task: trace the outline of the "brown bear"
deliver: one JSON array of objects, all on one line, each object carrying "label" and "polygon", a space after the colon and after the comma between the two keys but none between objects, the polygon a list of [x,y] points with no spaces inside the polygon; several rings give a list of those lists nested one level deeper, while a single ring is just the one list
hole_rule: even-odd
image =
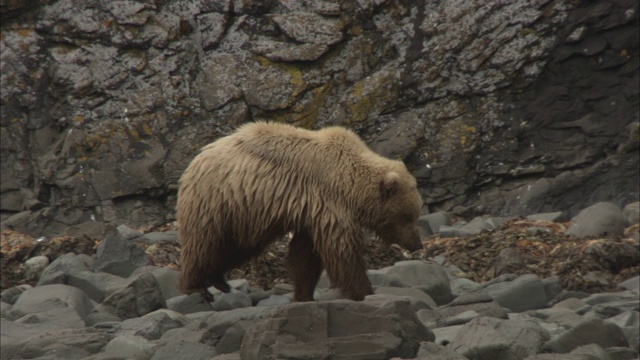
[{"label": "brown bear", "polygon": [[291,232],[292,236],[286,261],[295,290],[294,301],[310,301],[324,266],[333,285],[350,299],[359,300],[373,293],[362,254],[365,243],[363,228],[373,230],[387,244],[395,243],[412,252],[423,247],[416,224],[423,204],[414,179],[402,162],[384,158],[371,151],[357,135],[345,128],[331,127],[313,131],[282,124],[258,122],[243,125],[234,133],[205,146],[193,160],[181,177],[177,203],[178,232],[181,243],[181,288],[184,293],[201,292],[210,299],[206,288],[212,285],[225,293],[231,290],[225,279],[226,272],[243,264],[260,253],[273,241]]}]

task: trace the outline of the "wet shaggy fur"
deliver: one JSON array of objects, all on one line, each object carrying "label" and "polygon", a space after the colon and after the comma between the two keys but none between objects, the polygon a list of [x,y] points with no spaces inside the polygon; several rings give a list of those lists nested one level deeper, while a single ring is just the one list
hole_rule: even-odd
[{"label": "wet shaggy fur", "polygon": [[205,146],[188,167],[181,178],[177,204],[178,229],[181,242],[181,288],[184,293],[203,292],[211,285],[226,293],[231,289],[225,280],[225,274],[261,253],[271,242],[289,232],[293,233],[286,259],[295,288],[294,301],[312,301],[314,289],[324,267],[334,285],[348,298],[361,301],[372,289],[361,253],[364,242],[363,228],[373,229],[386,243],[396,243],[412,251],[423,247],[416,227],[422,203],[415,181],[402,162],[387,159],[372,152],[357,135],[344,128],[333,127],[312,131],[275,123],[252,123],[243,126],[234,133]]}]

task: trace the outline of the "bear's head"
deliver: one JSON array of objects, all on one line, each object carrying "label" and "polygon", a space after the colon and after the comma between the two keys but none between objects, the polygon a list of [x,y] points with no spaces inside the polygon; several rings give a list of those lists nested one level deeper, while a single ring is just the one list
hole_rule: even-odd
[{"label": "bear's head", "polygon": [[422,205],[422,200],[418,191],[415,178],[407,171],[402,169],[404,171],[388,171],[381,180],[379,186],[381,205],[379,212],[379,217],[376,224],[373,225],[373,229],[381,238],[383,242],[389,245],[395,243],[410,251],[414,251],[424,248],[419,233],[417,224]]}]

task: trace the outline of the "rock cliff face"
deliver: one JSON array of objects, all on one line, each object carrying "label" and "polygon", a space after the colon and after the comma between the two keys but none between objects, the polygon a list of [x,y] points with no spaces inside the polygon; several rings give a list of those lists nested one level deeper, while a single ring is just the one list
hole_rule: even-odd
[{"label": "rock cliff face", "polygon": [[74,229],[99,234],[107,223],[137,226],[172,220],[178,177],[199,148],[244,122],[259,120],[281,121],[312,128],[332,124],[350,126],[363,136],[375,150],[387,156],[404,159],[417,178],[429,210],[451,210],[467,215],[482,213],[512,215],[557,210],[573,213],[599,200],[623,205],[638,199],[639,91],[639,3],[632,0],[565,1],[561,0],[465,1],[417,1],[387,0],[329,1],[212,0],[86,1],[67,0],[40,2],[2,1],[1,96],[1,211],[3,225],[34,234],[54,235]]}]

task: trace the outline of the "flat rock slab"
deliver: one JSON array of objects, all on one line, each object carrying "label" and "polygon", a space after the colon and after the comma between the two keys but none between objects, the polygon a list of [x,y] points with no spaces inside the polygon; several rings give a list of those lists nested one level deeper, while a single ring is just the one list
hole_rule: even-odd
[{"label": "flat rock slab", "polygon": [[518,312],[545,307],[548,301],[544,285],[538,276],[531,274],[527,274],[517,278],[512,281],[499,282],[486,287],[486,292],[502,306],[507,308],[514,312]]},{"label": "flat rock slab", "polygon": [[54,284],[35,287],[26,291],[20,296],[7,315],[11,319],[17,319],[28,314],[44,312],[55,309],[66,308],[71,308],[75,310],[79,317],[83,319],[92,311],[93,305],[89,297],[80,290],[71,286],[59,284]]},{"label": "flat rock slab", "polygon": [[545,343],[550,337],[547,331],[533,321],[525,320],[504,320],[488,317],[479,317],[462,326],[458,334],[448,347],[470,359],[485,360],[499,359],[504,360],[518,360],[539,353]]},{"label": "flat rock slab", "polygon": [[174,360],[178,359],[201,360],[209,360],[217,354],[214,348],[210,346],[197,342],[179,340],[175,340],[170,342],[166,345],[156,350],[154,355],[150,360]]},{"label": "flat rock slab", "polygon": [[439,306],[447,303],[453,299],[448,277],[443,268],[438,264],[417,260],[409,260],[395,263],[393,267],[387,268],[387,272],[382,280],[380,285],[384,287],[412,287],[423,291],[431,297]]},{"label": "flat rock slab", "polygon": [[573,328],[549,340],[544,346],[548,351],[559,353],[568,353],[582,345],[595,344],[602,346],[603,348],[614,347],[628,347],[629,343],[620,327],[597,318],[585,318]]},{"label": "flat rock slab", "polygon": [[329,302],[297,303],[280,308],[271,318],[259,321],[247,330],[244,336],[240,353],[242,358],[295,358],[316,357],[325,358],[334,353],[341,354],[341,359],[366,359],[389,358],[395,356],[414,356],[421,341],[434,341],[434,336],[419,322],[407,301],[387,302],[378,307],[366,302],[356,302],[345,300],[337,300]]},{"label": "flat rock slab", "polygon": [[109,342],[110,336],[98,330],[90,328],[78,329],[59,329],[55,331],[42,332],[42,330],[38,330],[31,332],[24,326],[20,331],[10,322],[6,322],[2,318],[2,333],[6,331],[15,334],[19,334],[24,337],[21,339],[15,339],[5,342],[7,338],[3,336],[0,357],[3,359],[27,359],[36,358],[47,355],[56,354],[61,358],[73,358],[77,359],[87,357],[92,354],[98,353]]},{"label": "flat rock slab", "polygon": [[116,336],[139,336],[149,340],[154,340],[158,339],[167,331],[171,329],[183,327],[191,321],[184,316],[177,312],[165,309],[161,309],[138,318],[128,319],[119,324],[115,330]]}]

